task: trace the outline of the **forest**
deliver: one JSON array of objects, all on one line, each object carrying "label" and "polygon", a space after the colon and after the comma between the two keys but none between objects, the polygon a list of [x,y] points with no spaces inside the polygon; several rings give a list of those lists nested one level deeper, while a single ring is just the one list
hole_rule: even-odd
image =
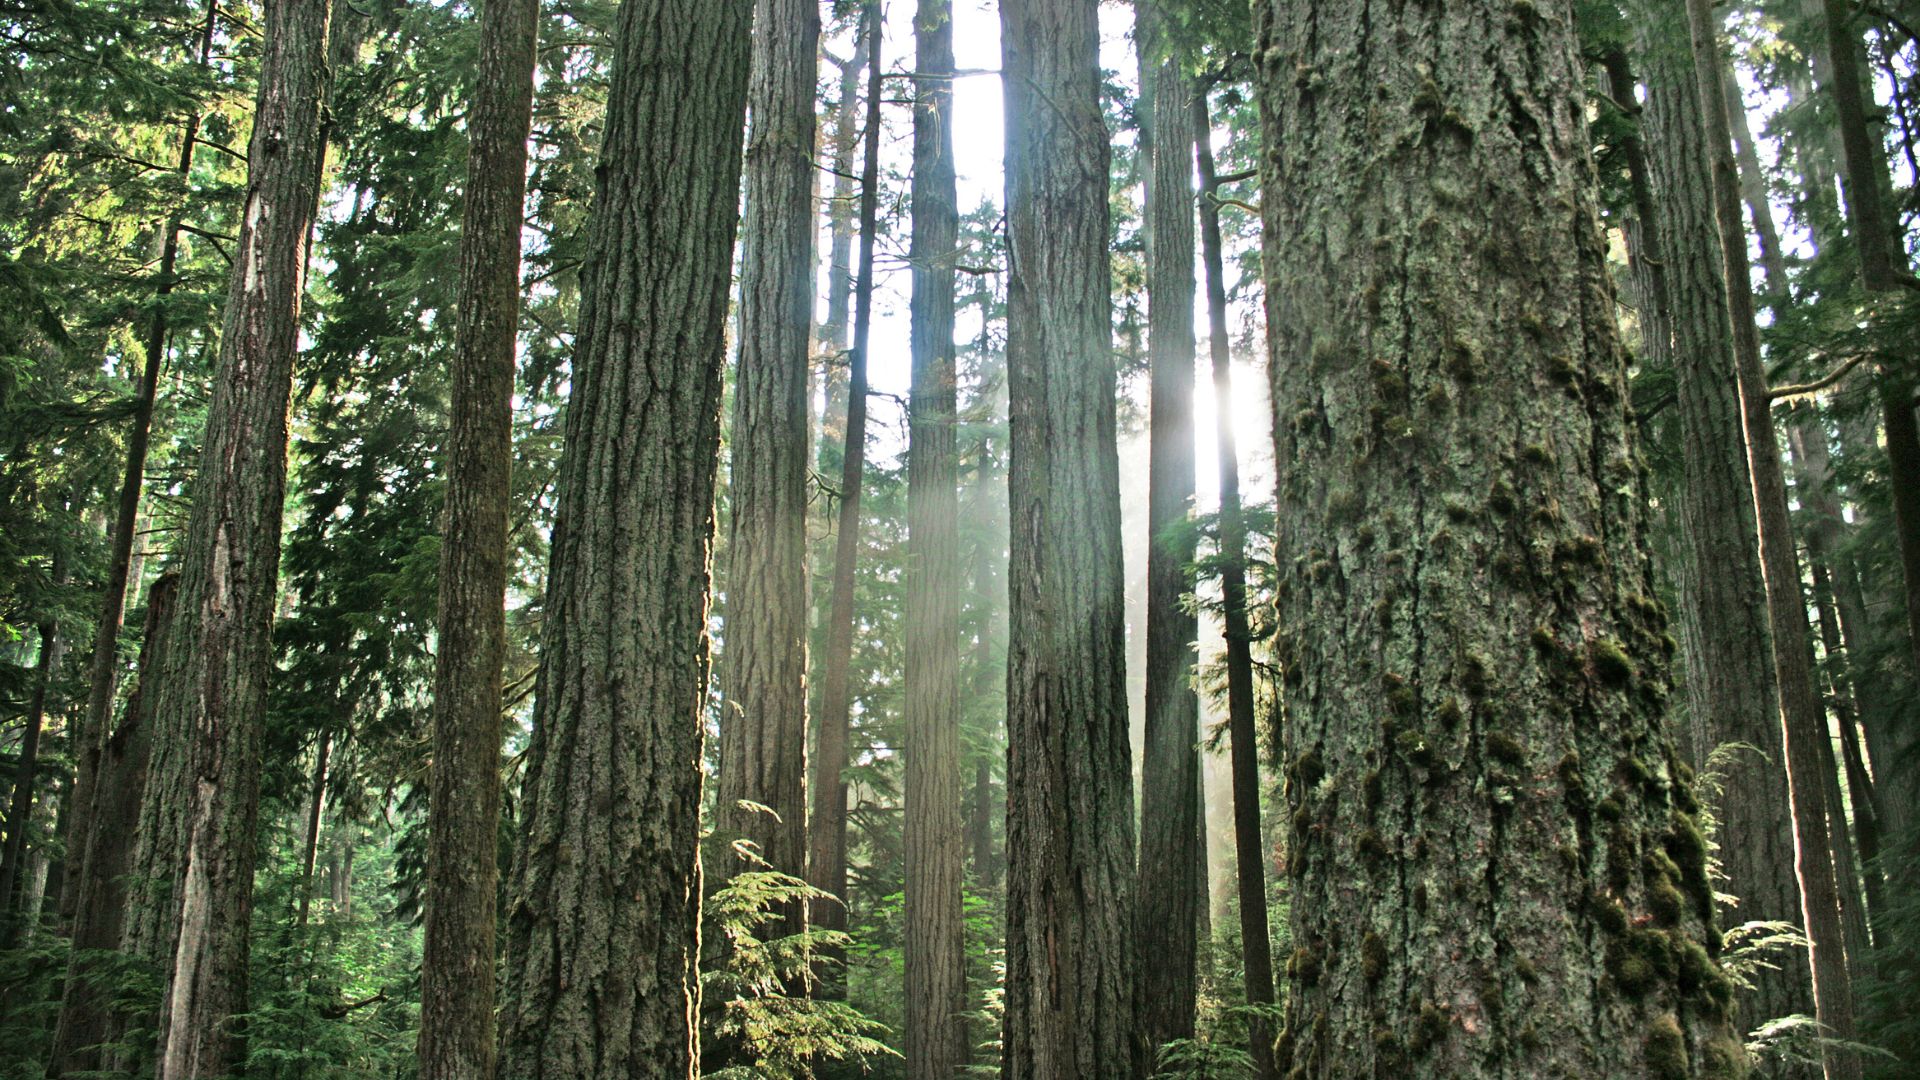
[{"label": "forest", "polygon": [[0,1080],[962,1080],[1901,1079],[1920,1071],[1920,0],[0,0]]}]

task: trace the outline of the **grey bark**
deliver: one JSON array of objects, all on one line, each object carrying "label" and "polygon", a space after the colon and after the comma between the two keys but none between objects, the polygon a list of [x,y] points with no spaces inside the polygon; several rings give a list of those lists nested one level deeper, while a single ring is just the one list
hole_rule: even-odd
[{"label": "grey bark", "polygon": [[1002,1075],[1009,1080],[1110,1080],[1144,1075],[1147,1054],[1134,1015],[1133,910],[1134,822],[1125,673],[1124,608],[1115,406],[1115,369],[1110,340],[1107,184],[1110,149],[1100,107],[1096,0],[1006,0],[1001,4],[1010,278],[1007,355],[1011,418],[1007,813],[1007,956]]},{"label": "grey bark", "polygon": [[1665,725],[1669,645],[1652,591],[1642,470],[1636,457],[1587,143],[1586,106],[1569,4],[1486,0],[1440,5],[1262,0],[1257,4],[1267,288],[1278,473],[1279,649],[1288,705],[1284,733],[1294,949],[1279,1064],[1303,1076],[1722,1076],[1741,1072],[1744,1052],[1730,1023],[1731,987],[1713,960],[1712,895],[1688,782]]},{"label": "grey bark", "polygon": [[697,1064],[700,766],[709,659],[707,626],[725,328],[749,68],[751,0],[631,0],[620,8],[572,377],[534,722],[509,894],[499,1074],[505,1080],[694,1077]]},{"label": "grey bark", "polygon": [[[502,725],[513,445],[512,416],[520,303],[521,242],[540,0],[487,0],[479,6],[479,47],[468,124],[468,165],[463,211],[456,321],[439,589],[420,1019],[416,1057],[421,1080],[491,1080],[497,1056],[494,1023]],[[309,852],[317,838],[321,790],[316,786]],[[325,742],[317,775],[325,776]]]}]

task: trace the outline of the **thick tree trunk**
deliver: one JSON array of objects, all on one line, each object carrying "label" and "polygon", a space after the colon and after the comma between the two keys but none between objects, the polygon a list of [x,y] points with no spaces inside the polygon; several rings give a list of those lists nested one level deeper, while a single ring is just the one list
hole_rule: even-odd
[{"label": "thick tree trunk", "polygon": [[1482,0],[1437,6],[1260,0],[1259,83],[1266,151],[1263,182],[1278,489],[1280,658],[1287,687],[1286,759],[1294,942],[1282,1059],[1304,1076],[1717,1076],[1738,1074],[1744,1053],[1729,1021],[1731,986],[1713,961],[1712,894],[1686,773],[1663,726],[1670,646],[1651,589],[1643,494],[1587,149],[1586,114],[1569,5]]},{"label": "thick tree trunk", "polygon": [[1169,57],[1162,0],[1139,0],[1135,6],[1145,132],[1151,137],[1147,173],[1147,275],[1150,395],[1144,738],[1141,757],[1139,865],[1134,939],[1138,1022],[1150,1052],[1195,1034],[1198,906],[1192,858],[1198,808],[1198,701],[1192,679],[1199,618],[1184,601],[1194,590],[1195,539],[1190,520],[1195,489],[1194,174],[1194,85],[1177,58]]},{"label": "thick tree trunk", "polygon": [[[1685,15],[1669,7],[1647,3],[1637,12],[1647,93],[1644,115],[1658,220],[1656,257],[1663,266],[1674,335],[1672,354],[1684,477],[1675,494],[1684,556],[1678,577],[1689,715],[1699,736],[1698,761],[1719,750],[1721,854],[1727,892],[1738,899],[1724,919],[1802,922],[1779,688],[1770,644],[1772,633],[1735,353],[1735,338],[1717,221],[1711,154]],[[1755,974],[1753,991],[1742,995],[1741,1016],[1753,1022],[1813,1011],[1807,955],[1794,952]]]},{"label": "thick tree trunk", "polygon": [[249,152],[249,174],[192,508],[179,556],[179,595],[156,688],[152,762],[130,874],[159,885],[137,898],[125,928],[127,951],[158,966],[163,987],[157,1026],[157,1075],[164,1080],[224,1076],[243,1055],[248,953],[264,710],[272,663],[271,643],[286,470],[287,416],[303,296],[308,228],[316,213],[323,146],[319,124],[327,79],[328,0],[269,0],[264,10],[264,53]]},{"label": "thick tree trunk", "polygon": [[[154,303],[143,345],[143,364],[128,435],[125,469],[119,495],[91,660],[88,699],[73,741],[75,774],[72,803],[75,815],[66,832],[70,852],[84,851],[88,841],[92,792],[104,741],[109,737],[119,662],[119,636],[129,589],[138,590],[139,577],[134,548],[154,411],[169,329],[168,302],[175,284],[181,214],[176,208],[164,227],[154,289]],[[184,178],[190,173],[201,119],[197,110],[183,119],[176,169]],[[209,62],[219,0],[209,0],[199,43],[199,66],[205,68]]]},{"label": "thick tree trunk", "polygon": [[[1246,580],[1246,528],[1240,493],[1237,435],[1233,421],[1231,355],[1219,207],[1214,200],[1217,175],[1211,143],[1212,124],[1205,96],[1194,100],[1196,144],[1203,194],[1200,206],[1201,244],[1205,266],[1213,388],[1216,416],[1216,455],[1220,492],[1219,541],[1222,567],[1223,629],[1227,662],[1230,758],[1237,894],[1242,944],[1244,991],[1248,1004],[1267,1007],[1275,1002],[1266,878],[1267,852],[1261,817],[1260,755],[1256,725],[1251,633]],[[1273,1076],[1272,1030],[1257,1016],[1249,1021],[1250,1047],[1259,1076]]]},{"label": "thick tree trunk", "polygon": [[[809,332],[813,298],[813,200],[814,95],[820,23],[818,5],[810,0],[758,0],[755,13],[742,238],[739,349],[730,452],[732,514],[730,523],[717,826],[725,835],[754,842],[760,855],[777,871],[804,877],[806,860],[807,483],[809,463]],[[800,903],[770,933],[798,933],[806,927],[806,904]],[[773,815],[741,807],[743,800],[768,808]],[[714,872],[729,877],[738,867],[724,864]]]},{"label": "thick tree trunk", "polygon": [[468,123],[469,145],[452,375],[452,409],[444,459],[448,464],[440,570],[424,940],[417,1058],[421,1080],[491,1080],[497,1054],[494,1022],[505,614],[511,505],[512,409],[520,301],[521,240],[540,0],[487,0],[479,6],[479,53]]},{"label": "thick tree trunk", "polygon": [[[1758,523],[1772,634],[1772,652],[1785,728],[1785,755],[1802,908],[1812,970],[1816,1017],[1841,1040],[1855,1036],[1852,986],[1847,963],[1841,894],[1834,861],[1835,848],[1847,842],[1838,820],[1828,820],[1825,777],[1830,776],[1827,720],[1814,677],[1811,634],[1789,512],[1787,491],[1755,321],[1743,217],[1721,66],[1725,63],[1710,0],[1686,0],[1696,78],[1696,102],[1705,122],[1702,155],[1711,164],[1713,196]],[[1828,1080],[1847,1080],[1860,1074],[1859,1056],[1836,1044],[1826,1044],[1823,1053]]]},{"label": "thick tree trunk", "polygon": [[127,872],[151,755],[155,682],[165,663],[164,655],[177,592],[178,576],[168,572],[155,581],[149,593],[138,667],[138,680],[126,703],[122,721],[98,746],[86,817],[96,826],[85,831],[83,848],[70,853],[73,900],[68,966],[49,1061],[50,1078],[103,1070],[106,1056],[97,1048],[118,1036],[121,1018],[113,1011],[111,987],[97,983],[112,967],[101,962],[105,952],[120,948],[128,893]]},{"label": "thick tree trunk", "polygon": [[499,1069],[501,1080],[693,1077],[697,1066],[700,762],[709,659],[707,620],[725,330],[749,65],[752,0],[630,0],[620,8],[569,404],[538,691],[510,889]]},{"label": "thick tree trunk", "polygon": [[1003,1028],[1003,1075],[1010,1080],[1118,1080],[1145,1075],[1147,1053],[1135,1013],[1133,945],[1134,821],[1125,672],[1124,607],[1108,252],[1108,140],[1100,105],[1096,0],[1003,0],[1002,18],[1010,280],[1007,354],[1011,422],[1009,607],[1006,1006]]},{"label": "thick tree trunk", "polygon": [[[863,18],[869,77],[866,107],[866,139],[860,202],[860,258],[855,300],[854,338],[849,360],[849,391],[826,647],[821,662],[822,698],[817,740],[819,762],[811,774],[811,817],[809,835],[808,880],[835,899],[812,905],[810,916],[814,924],[832,932],[847,928],[847,786],[843,776],[849,761],[849,734],[852,708],[851,669],[854,630],[856,564],[860,542],[860,505],[864,471],[868,384],[867,367],[872,318],[874,253],[876,238],[882,82],[881,47],[882,12],[879,0],[868,0]],[[821,991],[828,996],[840,996],[843,989],[835,964],[826,965]]]},{"label": "thick tree trunk", "polygon": [[911,1080],[950,1080],[966,1062],[964,915],[963,911],[964,843],[960,799],[960,569],[956,435],[959,393],[954,335],[959,230],[952,123],[953,27],[950,0],[919,0],[916,16],[915,98],[913,135],[911,357],[908,475],[909,574],[906,589],[905,904],[906,1067]]}]

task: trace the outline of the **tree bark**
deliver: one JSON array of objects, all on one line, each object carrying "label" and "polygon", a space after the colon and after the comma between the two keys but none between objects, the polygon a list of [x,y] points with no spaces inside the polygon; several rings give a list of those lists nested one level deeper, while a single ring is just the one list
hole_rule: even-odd
[{"label": "tree bark", "polygon": [[[1227,661],[1230,759],[1237,884],[1245,998],[1250,1005],[1269,1006],[1275,1002],[1266,878],[1267,855],[1260,809],[1260,755],[1256,725],[1251,634],[1246,581],[1246,528],[1240,493],[1237,435],[1233,421],[1231,357],[1219,205],[1214,199],[1217,177],[1211,143],[1212,124],[1206,99],[1202,94],[1193,104],[1202,194],[1200,207],[1201,245],[1205,264],[1213,386],[1216,414],[1216,452],[1220,494],[1219,541],[1222,565],[1223,625]],[[1273,1032],[1257,1015],[1249,1021],[1250,1047],[1259,1076],[1274,1076]]]},{"label": "tree bark", "polygon": [[910,338],[913,368],[909,413],[908,499],[909,565],[906,594],[905,899],[906,1065],[912,1080],[951,1080],[967,1062],[963,886],[965,845],[960,804],[960,570],[957,461],[958,379],[954,336],[959,229],[952,122],[953,26],[950,0],[919,0],[916,15],[915,98],[913,140]]},{"label": "tree bark", "polygon": [[[739,349],[730,452],[732,514],[729,531],[720,764],[716,824],[724,834],[753,842],[774,870],[805,876],[807,827],[807,529],[809,333],[813,299],[813,197],[814,96],[819,34],[819,6],[811,0],[759,0],[755,13],[742,238]],[[798,933],[806,927],[806,903],[795,904],[772,933]],[[773,814],[742,808],[742,800],[766,806]],[[735,866],[723,865],[716,872],[730,877]]]},{"label": "tree bark", "polygon": [[[1716,207],[1712,155],[1700,97],[1705,73],[1697,74],[1683,11],[1645,3],[1636,12],[1647,90],[1644,114],[1658,219],[1656,257],[1663,266],[1672,321],[1675,403],[1682,446],[1683,481],[1675,490],[1683,558],[1678,579],[1689,716],[1698,735],[1697,762],[1719,750],[1721,856],[1727,891],[1739,902],[1720,914],[1734,922],[1765,920],[1802,924],[1782,721],[1782,700],[1771,647],[1772,633],[1735,348]],[[1755,972],[1753,991],[1742,994],[1741,1015],[1754,1022],[1812,1011],[1808,957],[1796,951],[1780,956],[1779,966]]]},{"label": "tree bark", "polygon": [[1729,1021],[1731,986],[1713,961],[1712,894],[1686,773],[1664,727],[1670,645],[1652,591],[1644,502],[1590,165],[1584,95],[1569,5],[1482,0],[1437,6],[1259,0],[1258,86],[1265,139],[1262,185],[1278,485],[1280,659],[1288,699],[1284,741],[1294,944],[1280,1063],[1304,1076],[1724,1076],[1742,1071],[1744,1052]]},{"label": "tree bark", "polygon": [[49,1077],[91,1073],[105,1068],[105,1055],[98,1047],[118,1037],[121,1019],[114,1010],[111,990],[97,983],[111,968],[101,962],[104,953],[120,948],[129,887],[126,877],[152,750],[156,678],[163,667],[179,577],[170,572],[157,579],[149,591],[136,683],[127,701],[121,723],[98,746],[86,817],[96,826],[85,831],[83,847],[72,853],[72,918],[67,970],[49,1058]]},{"label": "tree bark", "polygon": [[[1710,164],[1723,272],[1746,432],[1772,632],[1772,651],[1785,729],[1785,755],[1804,927],[1808,938],[1816,1016],[1840,1040],[1855,1037],[1853,995],[1846,953],[1841,894],[1834,864],[1835,849],[1847,840],[1827,814],[1825,776],[1830,774],[1827,720],[1814,677],[1811,634],[1789,513],[1788,497],[1755,318],[1740,193],[1721,67],[1725,63],[1710,0],[1686,0],[1696,79],[1696,99],[1705,123],[1704,155]],[[1858,1055],[1834,1042],[1822,1047],[1828,1080],[1844,1080],[1861,1075]]]},{"label": "tree bark", "polygon": [[163,980],[157,1027],[157,1075],[164,1080],[223,1076],[243,1059],[248,955],[264,709],[272,664],[271,626],[274,612],[286,471],[287,417],[303,297],[308,229],[316,214],[323,149],[319,125],[327,80],[328,0],[269,0],[264,9],[264,52],[248,157],[248,180],[191,512],[180,552],[178,598],[156,688],[152,762],[130,874],[159,885],[136,899],[125,928],[127,951],[158,966]]},{"label": "tree bark", "polygon": [[499,1072],[501,1080],[693,1077],[697,1066],[700,761],[709,659],[707,620],[724,344],[749,65],[751,0],[630,0],[620,8],[573,368],[539,680],[509,901]]},{"label": "tree bark", "polygon": [[[844,773],[849,761],[849,733],[851,718],[851,672],[855,611],[855,575],[860,536],[860,505],[864,471],[868,384],[867,369],[872,317],[874,252],[876,236],[882,84],[881,43],[881,8],[879,0],[868,0],[864,15],[869,79],[866,108],[866,139],[860,202],[860,255],[855,297],[854,338],[849,360],[849,393],[826,649],[822,661],[822,704],[817,743],[819,761],[811,776],[811,828],[809,834],[809,882],[836,899],[813,905],[809,916],[815,925],[830,931],[844,931],[847,925],[847,789]],[[821,991],[828,996],[841,996],[844,988],[833,963],[824,967]],[[830,957],[838,957],[838,949],[823,950]]]},{"label": "tree bark", "polygon": [[505,598],[509,571],[513,396],[520,303],[521,242],[540,0],[486,0],[479,8],[479,52],[468,124],[469,143],[452,373],[452,408],[444,459],[448,464],[440,568],[424,937],[417,1058],[421,1080],[491,1080],[496,1062],[495,992],[503,674],[506,650]]},{"label": "tree bark", "polygon": [[1135,1011],[1133,946],[1134,822],[1125,674],[1124,608],[1108,250],[1109,138],[1101,114],[1096,0],[1005,0],[1001,3],[1010,277],[1007,355],[1011,426],[1009,608],[1006,1006],[1003,1027],[1003,1076],[1011,1080],[1111,1080],[1145,1075],[1148,1057]]},{"label": "tree bark", "polygon": [[1147,161],[1147,278],[1150,390],[1144,735],[1141,759],[1139,865],[1134,937],[1138,1021],[1150,1054],[1172,1041],[1194,1038],[1197,994],[1198,909],[1192,858],[1198,808],[1198,701],[1192,679],[1199,620],[1185,600],[1194,590],[1195,537],[1189,524],[1195,490],[1194,173],[1194,85],[1175,57],[1167,56],[1166,13],[1159,0],[1139,0],[1135,5]]}]

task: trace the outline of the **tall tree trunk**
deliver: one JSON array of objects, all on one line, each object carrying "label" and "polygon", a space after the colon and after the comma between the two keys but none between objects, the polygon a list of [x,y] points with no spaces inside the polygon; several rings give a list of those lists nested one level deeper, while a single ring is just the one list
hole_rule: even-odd
[{"label": "tall tree trunk", "polygon": [[[168,303],[174,287],[182,216],[177,208],[164,225],[154,288],[153,307],[143,344],[143,364],[128,435],[125,467],[111,539],[99,618],[89,666],[89,695],[74,740],[75,774],[72,803],[75,818],[68,827],[69,850],[78,852],[86,849],[92,791],[104,740],[109,738],[119,662],[119,637],[129,588],[137,590],[140,576],[135,568],[134,548],[154,411],[169,330]],[[176,170],[183,178],[190,175],[201,117],[196,110],[183,118]],[[210,59],[214,29],[219,10],[218,0],[208,0],[199,43],[199,67],[206,68]]]},{"label": "tall tree trunk", "polygon": [[1645,509],[1587,148],[1586,112],[1569,5],[1478,0],[1437,6],[1259,0],[1259,93],[1263,116],[1267,291],[1278,474],[1280,660],[1287,688],[1286,767],[1294,951],[1281,1060],[1304,1075],[1719,1076],[1741,1072],[1743,1050],[1729,1021],[1731,986],[1713,960],[1712,892],[1686,774],[1664,727],[1669,652],[1647,557]]},{"label": "tall tree trunk", "polygon": [[854,281],[853,245],[858,213],[858,199],[855,193],[854,155],[860,146],[860,78],[871,62],[864,30],[857,35],[853,54],[840,69],[839,90],[830,137],[832,184],[828,205],[829,239],[827,311],[817,330],[817,347],[825,361],[825,382],[817,467],[825,475],[836,464],[827,454],[844,452],[848,381],[844,354],[849,342]]},{"label": "tall tree trunk", "polygon": [[[760,0],[756,5],[749,107],[752,124],[745,155],[746,213],[742,234],[739,352],[730,453],[732,512],[730,531],[717,825],[724,833],[756,843],[760,856],[779,872],[804,876],[806,855],[807,484],[809,463],[809,332],[813,298],[813,198],[814,94],[821,20],[814,0]],[[798,933],[806,927],[806,904],[799,903],[772,932]],[[743,800],[767,807],[774,816],[741,807]],[[723,864],[715,872],[730,877],[735,867]]]},{"label": "tall tree trunk", "polygon": [[[1246,528],[1240,493],[1237,435],[1233,421],[1231,356],[1219,205],[1214,199],[1218,182],[1212,146],[1212,120],[1205,95],[1195,95],[1194,128],[1203,196],[1200,204],[1201,244],[1205,265],[1213,387],[1216,416],[1216,454],[1220,493],[1219,542],[1222,569],[1223,627],[1227,660],[1230,759],[1238,899],[1246,1002],[1257,1007],[1273,1005],[1274,989],[1266,882],[1266,847],[1260,809],[1261,788],[1246,577]],[[1256,1015],[1249,1023],[1252,1054],[1260,1077],[1274,1076],[1273,1035],[1268,1024]]]},{"label": "tall tree trunk", "polygon": [[[1721,69],[1725,61],[1710,0],[1686,0],[1696,79],[1696,102],[1705,122],[1702,155],[1710,164],[1724,280],[1743,410],[1772,632],[1772,652],[1785,728],[1785,759],[1795,836],[1796,864],[1811,965],[1817,1018],[1841,1040],[1855,1036],[1853,998],[1845,946],[1842,894],[1836,876],[1833,852],[1847,841],[1838,820],[1829,820],[1824,776],[1831,775],[1828,725],[1814,678],[1811,633],[1789,513],[1787,491],[1755,319],[1737,169]],[[1844,1080],[1861,1075],[1858,1056],[1837,1043],[1822,1046],[1828,1080]]]},{"label": "tall tree trunk", "polygon": [[105,1068],[105,1056],[99,1047],[118,1036],[121,1018],[114,1011],[111,991],[100,983],[111,967],[100,962],[103,953],[120,947],[128,894],[127,870],[145,787],[153,740],[155,684],[162,669],[177,591],[178,576],[170,571],[156,580],[150,589],[135,684],[118,727],[109,731],[99,746],[86,816],[95,825],[84,832],[84,847],[71,854],[72,921],[67,970],[49,1058],[49,1077],[91,1073]]},{"label": "tall tree trunk", "polygon": [[[1632,273],[1632,291],[1639,307],[1640,350],[1644,360],[1663,367],[1671,363],[1673,343],[1672,314],[1668,307],[1671,290],[1666,281],[1666,266],[1658,254],[1660,244],[1658,212],[1644,143],[1637,123],[1621,137],[1621,153],[1627,167],[1634,214],[1625,231]],[[1631,110],[1630,116],[1637,121],[1641,113],[1640,107],[1622,104],[1636,101],[1636,80],[1629,56],[1624,48],[1610,50],[1602,60],[1611,102]]]},{"label": "tall tree trunk", "polygon": [[308,924],[313,890],[313,878],[322,823],[333,736],[332,728],[321,730],[316,743],[313,777],[310,787],[299,877],[300,884],[295,921],[295,927],[303,928]]},{"label": "tall tree trunk", "polygon": [[[848,764],[851,711],[851,672],[855,611],[855,575],[860,536],[860,504],[864,470],[868,388],[867,367],[872,317],[874,252],[876,236],[882,84],[881,43],[882,14],[879,0],[867,0],[864,18],[869,78],[866,108],[866,139],[860,202],[860,258],[855,300],[854,339],[849,361],[849,393],[826,649],[821,661],[822,694],[817,743],[819,762],[812,772],[808,878],[813,885],[836,899],[813,905],[810,916],[815,925],[830,931],[844,931],[847,925],[847,786],[843,775]],[[832,964],[826,966],[822,990],[829,996],[840,996],[843,988]]]},{"label": "tall tree trunk", "polygon": [[327,80],[328,0],[269,0],[264,9],[264,52],[248,159],[248,181],[191,511],[179,558],[178,598],[156,689],[152,762],[130,874],[163,885],[138,898],[125,928],[128,951],[159,966],[163,986],[157,1026],[157,1075],[165,1080],[226,1075],[243,1057],[248,953],[262,742],[286,472],[287,417],[303,295],[307,232],[317,210],[321,159],[320,118]]},{"label": "tall tree trunk", "polygon": [[693,1077],[697,1068],[700,762],[709,662],[707,623],[724,344],[750,54],[752,0],[630,0],[620,8],[573,370],[539,681],[509,896],[499,1075],[504,1080]]},{"label": "tall tree trunk", "polygon": [[1138,1022],[1150,1052],[1195,1034],[1198,907],[1192,858],[1199,810],[1198,701],[1192,679],[1199,619],[1185,601],[1194,590],[1195,538],[1189,524],[1195,490],[1194,175],[1194,86],[1177,57],[1167,56],[1166,12],[1159,0],[1139,0],[1135,6],[1145,134],[1150,140],[1147,171],[1147,277],[1150,390],[1144,735],[1141,758],[1139,865],[1134,939]]},{"label": "tall tree trunk", "polygon": [[[1699,735],[1698,760],[1720,751],[1721,864],[1737,906],[1721,913],[1733,921],[1802,921],[1788,776],[1783,764],[1782,701],[1770,645],[1772,632],[1735,352],[1735,337],[1715,207],[1714,174],[1695,67],[1684,11],[1645,3],[1636,11],[1647,90],[1644,115],[1658,221],[1655,256],[1663,265],[1674,334],[1672,356],[1684,478],[1675,491],[1684,556],[1678,577],[1689,715]],[[1798,952],[1781,956],[1779,966],[1755,972],[1753,991],[1743,994],[1741,1015],[1756,1022],[1813,1011],[1808,957]]]},{"label": "tall tree trunk", "polygon": [[[30,928],[24,922],[23,872],[34,811],[36,782],[40,764],[39,752],[48,702],[65,647],[56,618],[46,618],[38,626],[39,650],[7,809],[5,846],[0,852],[0,921],[0,948],[14,948],[26,940]],[[53,560],[53,577],[57,586],[65,583],[64,552],[56,551]]]},{"label": "tall tree trunk", "polygon": [[512,501],[512,398],[516,375],[522,230],[540,0],[487,0],[479,7],[479,53],[468,123],[469,146],[461,247],[440,573],[424,936],[417,1059],[421,1080],[491,1080],[497,1054],[494,1022],[505,619]]},{"label": "tall tree trunk", "polygon": [[960,813],[960,570],[957,461],[958,383],[954,335],[959,231],[952,122],[953,35],[951,0],[919,0],[915,18],[916,42],[912,193],[911,396],[909,406],[908,508],[909,570],[906,593],[905,900],[906,1051],[908,1075],[915,1080],[950,1080],[967,1061],[963,885],[965,840]]},{"label": "tall tree trunk", "polygon": [[1096,0],[1003,0],[1002,22],[1010,279],[1007,355],[1011,426],[1008,704],[1006,1005],[1003,1029],[1003,1075],[1010,1080],[1117,1080],[1144,1075],[1149,1062],[1135,1013],[1133,943],[1134,821],[1125,673],[1124,606],[1115,407],[1116,377],[1110,334],[1107,185],[1110,153],[1101,111]]}]

